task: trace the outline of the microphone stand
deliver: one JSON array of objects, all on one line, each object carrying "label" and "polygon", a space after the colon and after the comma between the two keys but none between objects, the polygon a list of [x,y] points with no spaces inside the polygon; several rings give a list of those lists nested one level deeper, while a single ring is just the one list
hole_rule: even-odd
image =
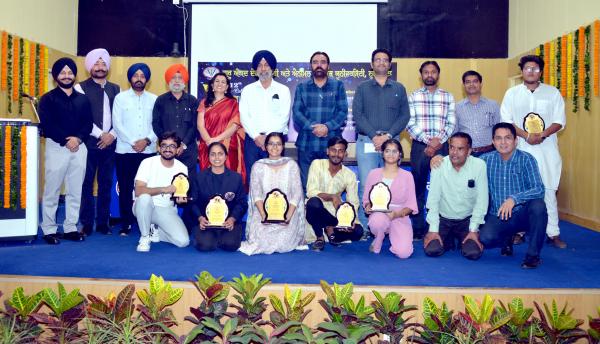
[{"label": "microphone stand", "polygon": [[40,118],[38,113],[36,104],[38,100],[37,98],[29,95],[25,93],[21,93],[21,97],[27,98],[29,100],[34,112],[34,114],[36,118],[38,123],[40,123]]}]

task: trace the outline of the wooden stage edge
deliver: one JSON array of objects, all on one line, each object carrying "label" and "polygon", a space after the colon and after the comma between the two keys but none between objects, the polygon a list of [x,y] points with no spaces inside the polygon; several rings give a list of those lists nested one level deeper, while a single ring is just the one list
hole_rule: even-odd
[{"label": "wooden stage edge", "polygon": [[600,232],[600,222],[588,219],[582,218],[576,215],[559,211],[559,216],[561,220],[567,221],[589,229],[593,230],[597,232]]},{"label": "wooden stage edge", "polygon": [[[506,303],[517,297],[522,298],[526,307],[534,307],[533,301],[537,301],[541,305],[545,302],[550,304],[554,298],[560,307],[566,302],[575,310],[573,314],[577,318],[586,320],[583,327],[587,328],[587,315],[597,316],[596,310],[600,303],[600,289],[554,289],[550,288],[538,289],[484,288],[467,288],[380,286],[354,286],[354,300],[364,295],[367,301],[373,301],[371,290],[376,290],[382,293],[393,291],[402,294],[407,300],[407,304],[419,305],[419,311],[412,313],[418,321],[422,320],[420,312],[423,299],[428,296],[437,303],[446,302],[451,310],[464,311],[462,296],[468,294],[480,301],[486,293],[496,300],[501,300]],[[104,297],[112,291],[117,292],[126,285],[131,283],[135,284],[136,290],[148,289],[148,281],[85,278],[0,275],[0,289],[4,294],[2,298],[7,299],[15,288],[22,286],[27,294],[34,293],[49,286],[55,290],[57,281],[63,283],[68,291],[78,287],[83,295],[92,294],[97,296]],[[171,282],[175,288],[184,288],[184,294],[181,300],[172,307],[173,311],[179,322],[177,333],[184,333],[193,328],[191,323],[183,321],[184,317],[189,314],[189,306],[194,307],[198,305],[200,296],[192,284],[188,282]],[[306,323],[314,325],[322,321],[325,317],[325,313],[315,299],[311,304],[312,310],[306,319]],[[292,289],[301,288],[303,293],[316,292],[317,300],[324,297],[319,285],[290,285]],[[259,295],[266,296],[270,294],[283,295],[283,284],[272,284],[264,287]],[[230,303],[234,298],[230,297]]]}]

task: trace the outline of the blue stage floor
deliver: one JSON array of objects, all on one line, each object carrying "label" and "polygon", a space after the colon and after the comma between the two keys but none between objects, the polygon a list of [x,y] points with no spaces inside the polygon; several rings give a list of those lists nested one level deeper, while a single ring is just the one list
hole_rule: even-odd
[{"label": "blue stage floor", "polygon": [[536,270],[524,270],[519,267],[525,251],[525,245],[516,246],[514,257],[501,257],[498,249],[487,250],[479,261],[468,261],[455,251],[438,258],[429,258],[424,255],[421,242],[416,242],[414,255],[408,260],[397,259],[388,251],[389,241],[385,244],[381,254],[375,255],[368,252],[368,242],[362,242],[335,247],[327,246],[324,252],[300,251],[284,254],[262,255],[248,257],[241,253],[229,253],[223,252],[201,253],[190,247],[180,249],[165,243],[153,244],[150,253],[139,253],[135,251],[139,235],[136,231],[130,237],[108,236],[94,234],[82,243],[63,241],[58,246],[49,246],[41,238],[31,244],[0,242],[0,274],[146,280],[152,273],[164,276],[168,280],[187,281],[204,269],[215,275],[230,279],[242,272],[246,274],[262,273],[277,283],[306,284],[318,284],[321,279],[341,283],[351,282],[360,285],[522,288],[600,288],[600,233],[569,223],[561,222],[562,237],[570,246],[562,250],[546,245],[542,252],[543,264]]}]

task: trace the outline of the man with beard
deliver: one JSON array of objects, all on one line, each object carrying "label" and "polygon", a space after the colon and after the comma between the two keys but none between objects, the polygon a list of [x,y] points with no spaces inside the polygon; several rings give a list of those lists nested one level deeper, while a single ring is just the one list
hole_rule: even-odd
[{"label": "man with beard", "polygon": [[174,64],[167,69],[165,73],[165,79],[169,87],[169,91],[159,96],[154,104],[152,125],[154,133],[160,137],[164,132],[171,131],[175,132],[177,136],[181,138],[182,143],[176,154],[176,158],[185,164],[188,169],[190,180],[195,175],[197,168],[196,131],[197,111],[199,104],[197,98],[184,91],[189,78],[188,70],[181,64]]},{"label": "man with beard", "polygon": [[328,159],[317,159],[312,162],[308,174],[307,193],[308,201],[306,205],[306,219],[312,227],[317,239],[312,246],[313,251],[322,251],[324,247],[324,231],[330,244],[337,246],[342,242],[347,240],[358,241],[362,236],[364,229],[356,217],[353,228],[343,229],[334,228],[338,223],[336,216],[336,211],[343,202],[341,196],[346,192],[346,199],[354,208],[356,213],[359,203],[356,175],[350,169],[343,165],[343,160],[346,156],[348,142],[340,137],[333,137],[326,142],[328,147],[326,152]]},{"label": "man with beard", "polygon": [[[142,161],[135,176],[135,194],[136,198],[133,209],[141,235],[137,248],[138,252],[149,252],[151,243],[162,241],[171,243],[179,247],[186,247],[189,243],[189,237],[185,226],[182,220],[178,215],[177,208],[171,198],[176,189],[172,182],[175,176],[181,173],[188,175],[187,167],[175,158],[181,144],[181,140],[173,131],[167,131],[159,138],[159,154],[148,158]],[[176,197],[174,201],[178,204],[187,203],[187,197]],[[156,225],[156,230],[151,230],[151,224]]]},{"label": "man with beard", "polygon": [[82,144],[87,138],[92,128],[92,112],[89,100],[86,96],[73,90],[77,69],[75,62],[69,58],[61,58],[55,62],[52,68],[52,75],[58,86],[41,97],[39,106],[40,126],[46,139],[45,146],[45,161],[44,190],[42,202],[42,219],[41,228],[44,234],[44,240],[49,244],[55,245],[60,243],[57,233],[56,215],[61,187],[64,182],[66,191],[65,204],[65,220],[63,224],[64,239],[75,241],[84,241],[84,236],[77,229],[80,206],[82,185],[86,167],[87,148]]},{"label": "man with beard", "polygon": [[113,126],[117,134],[116,157],[116,171],[119,190],[119,208],[121,220],[121,226],[120,235],[126,236],[130,233],[134,218],[132,211],[134,180],[135,175],[141,162],[156,153],[156,136],[152,128],[152,111],[157,96],[145,91],[145,87],[151,76],[150,68],[145,63],[135,63],[127,70],[127,76],[132,88],[118,94],[115,98],[113,108]]},{"label": "man with beard", "polygon": [[430,170],[430,160],[436,154],[447,155],[448,149],[447,140],[454,130],[455,124],[455,105],[453,95],[437,86],[441,68],[436,61],[424,61],[419,70],[424,86],[411,94],[408,98],[410,118],[406,128],[412,138],[411,157],[410,155],[411,169],[414,179],[418,209],[418,213],[411,216],[415,240],[421,240],[427,231],[427,226],[424,219],[425,193]]},{"label": "man with beard", "polygon": [[494,149],[491,139],[491,132],[494,125],[500,121],[500,109],[496,102],[481,95],[482,83],[482,78],[481,74],[472,70],[463,73],[462,80],[465,92],[468,96],[456,104],[456,125],[457,131],[466,133],[470,135],[473,141],[472,155],[477,157]]},{"label": "man with beard", "polygon": [[273,79],[273,72],[277,66],[277,61],[274,55],[268,50],[262,50],[255,53],[252,59],[252,66],[259,80],[242,88],[239,109],[241,122],[246,134],[244,144],[244,159],[246,171],[249,175],[254,162],[268,156],[265,145],[266,135],[272,132],[280,132],[287,135],[291,100],[289,88]]},{"label": "man with beard", "polygon": [[[549,242],[555,247],[563,249],[568,246],[560,237],[560,233],[556,194],[560,181],[562,166],[562,161],[559,150],[557,132],[563,129],[566,124],[565,107],[563,97],[555,87],[539,82],[544,68],[544,60],[532,54],[521,58],[519,65],[522,73],[523,83],[508,89],[501,104],[501,113],[502,121],[514,124],[517,133],[519,149],[529,153],[534,156],[538,164],[545,190],[544,198],[548,214],[548,221],[546,232]],[[540,123],[539,130],[531,130],[537,126],[526,126],[525,118],[530,116]]]},{"label": "man with beard", "polygon": [[[103,234],[111,234],[108,224],[115,155],[115,145],[116,134],[112,126],[112,108],[115,96],[120,92],[120,86],[107,81],[107,75],[110,68],[111,57],[106,50],[101,48],[90,51],[85,57],[85,66],[91,77],[73,87],[77,91],[87,95],[92,107],[93,128],[84,142],[88,151],[85,177],[83,182],[81,203],[80,220],[83,226],[82,230],[84,234],[89,235],[93,234],[94,214],[96,221],[96,231]],[[93,186],[97,174],[97,201],[94,203]]]},{"label": "man with beard", "polygon": [[[406,90],[402,84],[388,77],[391,66],[391,53],[385,49],[377,49],[372,53],[371,64],[374,74],[374,78],[363,82],[357,87],[353,101],[352,110],[353,118],[356,122],[356,129],[358,133],[356,144],[356,158],[358,165],[359,191],[359,199],[362,199],[364,190],[362,186],[366,181],[369,172],[376,168],[383,167],[383,161],[381,151],[381,145],[387,140],[398,136],[405,128],[410,116],[407,99]],[[367,223],[367,219],[362,207],[357,215],[363,223]]]},{"label": "man with beard", "polygon": [[433,257],[441,256],[444,252],[454,249],[457,239],[462,255],[466,258],[472,260],[479,259],[483,251],[483,247],[479,240],[479,227],[484,221],[488,206],[488,185],[485,162],[478,158],[471,156],[471,150],[472,139],[468,133],[458,132],[452,135],[449,140],[449,155],[442,159],[439,167],[432,170],[430,187],[426,206],[428,210],[426,219],[429,224],[429,231],[424,239],[424,250],[427,255]]},{"label": "man with beard", "polygon": [[298,136],[295,144],[298,152],[298,162],[301,173],[302,186],[306,190],[307,175],[309,167],[313,160],[326,158],[327,143],[329,139],[341,135],[341,129],[347,118],[348,108],[346,93],[343,82],[328,77],[330,58],[325,52],[317,51],[310,58],[312,77],[307,81],[299,84],[296,89],[293,107],[293,120],[298,130]]}]

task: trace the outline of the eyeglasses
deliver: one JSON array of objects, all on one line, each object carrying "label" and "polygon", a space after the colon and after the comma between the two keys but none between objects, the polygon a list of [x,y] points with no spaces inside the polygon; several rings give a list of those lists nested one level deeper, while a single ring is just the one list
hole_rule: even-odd
[{"label": "eyeglasses", "polygon": [[162,149],[176,149],[177,147],[177,145],[173,144],[161,144],[160,147]]},{"label": "eyeglasses", "polygon": [[540,72],[540,68],[538,67],[526,67],[525,66],[524,71],[529,72],[539,73]]},{"label": "eyeglasses", "polygon": [[280,147],[284,145],[280,142],[268,142],[267,145],[273,147]]}]

